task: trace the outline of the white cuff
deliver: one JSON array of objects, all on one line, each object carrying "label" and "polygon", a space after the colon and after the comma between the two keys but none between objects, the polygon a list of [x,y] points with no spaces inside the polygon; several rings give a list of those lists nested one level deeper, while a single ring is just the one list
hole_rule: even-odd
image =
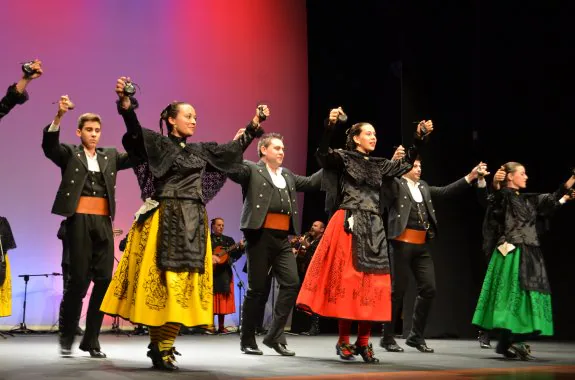
[{"label": "white cuff", "polygon": [[484,177],[479,177],[477,181],[477,187],[480,188],[485,188],[487,185],[487,183]]},{"label": "white cuff", "polygon": [[56,124],[55,125],[54,120],[49,127],[48,130],[48,132],[55,132],[59,131],[59,124]]}]

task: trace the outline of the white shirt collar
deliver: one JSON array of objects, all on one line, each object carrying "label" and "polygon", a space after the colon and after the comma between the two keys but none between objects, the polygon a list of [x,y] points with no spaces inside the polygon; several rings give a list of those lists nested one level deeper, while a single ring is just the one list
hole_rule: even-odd
[{"label": "white shirt collar", "polygon": [[98,161],[98,156],[97,152],[95,153],[93,157],[91,157],[89,153],[85,150],[84,151],[85,155],[86,155],[88,166],[88,170],[94,172],[100,172],[100,169]]},{"label": "white shirt collar", "polygon": [[266,163],[266,168],[274,184],[277,188],[284,189],[287,185],[286,181],[282,174],[282,167],[279,167],[275,174],[272,170]]},{"label": "white shirt collar", "polygon": [[408,178],[404,176],[403,178],[407,181],[407,184],[411,194],[414,201],[419,203],[423,201],[423,196],[420,189],[419,188],[419,182],[415,182],[409,178]]},{"label": "white shirt collar", "polygon": [[282,167],[279,167],[275,173],[274,172],[267,163],[265,165],[267,169],[271,176],[281,176],[282,172]]},{"label": "white shirt collar", "polygon": [[416,182],[405,176],[402,177],[407,181],[407,183],[410,185],[416,187],[418,187],[419,183],[420,182]]}]

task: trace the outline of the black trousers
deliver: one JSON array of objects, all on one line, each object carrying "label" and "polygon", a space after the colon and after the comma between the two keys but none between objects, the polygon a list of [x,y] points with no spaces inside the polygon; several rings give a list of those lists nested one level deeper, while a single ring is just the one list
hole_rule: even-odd
[{"label": "black trousers", "polygon": [[68,283],[70,277],[70,273],[69,271],[70,265],[67,263],[62,263],[61,265],[63,281],[63,289],[64,293],[66,291],[66,287]]},{"label": "black trousers", "polygon": [[100,311],[100,307],[112,277],[114,254],[112,225],[110,217],[85,214],[76,214],[68,218],[66,237],[70,251],[69,277],[65,287],[63,298],[60,307],[60,344],[64,347],[70,347],[73,342],[80,317],[84,298],[92,280],[94,284],[86,317],[86,329],[80,346],[81,350],[100,349],[99,341],[98,339],[104,314]]},{"label": "black trousers", "polygon": [[243,307],[243,312],[240,341],[242,345],[256,347],[255,330],[262,317],[263,298],[267,300],[269,293],[270,272],[275,277],[279,285],[279,290],[275,303],[273,319],[267,334],[263,341],[268,344],[279,343],[286,344],[284,329],[291,310],[297,297],[299,282],[296,261],[287,238],[287,232],[264,229],[243,232],[247,243],[246,248],[248,266],[248,287]]},{"label": "black trousers", "polygon": [[399,319],[409,278],[409,270],[413,273],[416,282],[417,290],[412,321],[412,327],[407,339],[411,342],[418,344],[424,344],[424,331],[431,305],[436,293],[435,276],[433,260],[429,250],[428,244],[413,244],[392,240],[390,242],[390,249],[392,265],[392,321],[383,324],[383,341],[389,343],[394,342],[393,336],[395,329],[395,324]]},{"label": "black trousers", "polygon": [[256,330],[263,331],[264,327],[263,328],[266,306],[271,292],[271,288],[273,279],[273,275],[270,267],[268,270],[268,274],[266,280],[265,288],[264,292],[264,296],[260,297],[258,305],[258,316],[256,319]]}]

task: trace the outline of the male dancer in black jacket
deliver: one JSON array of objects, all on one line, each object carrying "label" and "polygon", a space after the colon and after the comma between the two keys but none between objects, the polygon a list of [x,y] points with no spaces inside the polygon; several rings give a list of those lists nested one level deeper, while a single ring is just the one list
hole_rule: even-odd
[{"label": "male dancer in black jacket", "polygon": [[288,317],[297,297],[299,285],[296,261],[288,240],[288,235],[299,235],[299,219],[297,203],[297,192],[320,190],[322,172],[318,171],[310,177],[299,176],[282,166],[284,155],[283,137],[276,133],[267,133],[260,138],[258,145],[259,162],[244,161],[244,170],[239,173],[230,174],[229,178],[241,185],[244,202],[242,211],[240,229],[244,232],[248,265],[248,287],[243,308],[241,327],[240,346],[243,353],[262,356],[263,352],[258,348],[255,338],[256,326],[261,316],[261,300],[266,297],[266,283],[269,278],[270,269],[280,285],[271,325],[263,341],[264,344],[284,356],[294,356],[295,352],[288,350],[284,330]]},{"label": "male dancer in black jacket", "polygon": [[[437,219],[431,197],[440,197],[453,195],[465,190],[478,178],[478,191],[486,191],[484,176],[488,174],[486,165],[482,162],[464,177],[444,187],[434,187],[421,180],[422,165],[420,160],[415,160],[412,170],[400,178],[396,178],[387,186],[383,187],[384,198],[392,201],[387,205],[388,215],[388,235],[392,265],[392,321],[383,324],[383,336],[379,344],[389,352],[404,352],[403,348],[398,345],[393,336],[396,322],[400,316],[410,271],[414,274],[417,290],[411,329],[405,344],[425,353],[435,352],[425,344],[424,333],[428,315],[436,291],[434,266],[428,243],[437,235]],[[402,159],[405,150],[400,146],[396,151],[392,159]]]},{"label": "male dancer in black jacket", "polygon": [[67,217],[66,226],[66,239],[69,245],[70,262],[69,277],[60,308],[60,346],[63,357],[70,355],[82,307],[82,301],[86,294],[92,280],[94,283],[86,319],[86,330],[79,348],[90,353],[92,358],[104,358],[107,356],[101,351],[98,338],[104,314],[99,309],[112,275],[114,256],[112,220],[115,214],[115,194],[117,171],[129,168],[133,165],[126,153],[120,153],[114,148],[98,148],[102,125],[99,115],[87,113],[80,116],[76,133],[81,141],[80,145],[62,144],[59,140],[59,131],[61,119],[70,108],[71,103],[68,96],[62,96],[59,102],[57,115],[52,123],[44,129],[42,147],[45,155],[61,169],[62,179],[52,209],[52,213]]}]

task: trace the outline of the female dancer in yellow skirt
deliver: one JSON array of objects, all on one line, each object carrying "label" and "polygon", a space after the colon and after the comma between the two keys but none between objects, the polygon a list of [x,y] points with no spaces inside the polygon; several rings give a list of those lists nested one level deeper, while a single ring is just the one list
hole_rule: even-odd
[{"label": "female dancer in yellow skirt", "polygon": [[[232,142],[221,145],[214,143],[186,143],[187,137],[193,136],[196,126],[196,111],[189,103],[173,102],[161,112],[160,130],[164,122],[168,130],[168,137],[141,127],[134,110],[137,106],[136,100],[125,95],[124,89],[130,78],[122,77],[117,80],[116,91],[119,96],[118,109],[126,124],[127,132],[123,139],[124,147],[139,164],[136,170],[144,202],[129,233],[124,253],[101,306],[103,313],[117,315],[135,324],[148,325],[150,334],[149,356],[157,369],[176,370],[174,354],[180,354],[172,347],[181,325],[187,326],[210,325],[213,321],[213,271],[211,250],[205,204],[223,185],[226,174],[240,169],[243,153],[253,139],[261,133],[259,112],[269,115],[267,107],[260,107],[247,128],[239,130]],[[215,185],[211,183],[206,186],[210,178],[216,178]]]},{"label": "female dancer in yellow skirt", "polygon": [[12,289],[10,263],[8,257],[8,251],[16,248],[16,246],[10,226],[6,218],[0,216],[0,317],[6,317],[11,315],[12,307]]}]

